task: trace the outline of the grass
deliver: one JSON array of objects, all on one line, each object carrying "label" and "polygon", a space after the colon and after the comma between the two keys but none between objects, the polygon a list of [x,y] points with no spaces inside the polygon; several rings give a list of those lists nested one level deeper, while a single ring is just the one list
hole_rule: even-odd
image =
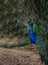
[{"label": "grass", "polygon": [[22,42],[23,43],[19,42],[18,44],[15,43],[11,45],[10,43],[10,45],[6,43],[2,44],[0,44],[0,47],[6,48],[10,48],[19,47],[24,46],[30,44],[30,42],[28,41],[24,42],[26,41]]}]

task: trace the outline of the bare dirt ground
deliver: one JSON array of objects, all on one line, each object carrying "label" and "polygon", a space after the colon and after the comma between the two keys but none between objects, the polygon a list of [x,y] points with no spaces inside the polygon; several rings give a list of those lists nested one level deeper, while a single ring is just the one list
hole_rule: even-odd
[{"label": "bare dirt ground", "polygon": [[29,44],[29,45],[21,47],[12,48],[10,49],[4,48],[0,48],[0,65],[44,65],[41,60],[41,58],[38,53],[35,45]]}]

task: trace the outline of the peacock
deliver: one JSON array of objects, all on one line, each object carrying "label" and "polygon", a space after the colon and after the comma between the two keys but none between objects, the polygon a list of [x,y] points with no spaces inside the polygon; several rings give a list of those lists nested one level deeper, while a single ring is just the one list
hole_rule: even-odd
[{"label": "peacock", "polygon": [[31,43],[36,44],[36,38],[37,40],[36,36],[37,34],[36,28],[37,29],[35,22],[34,24],[30,18],[28,22],[28,23],[30,27],[29,30],[29,36]]}]

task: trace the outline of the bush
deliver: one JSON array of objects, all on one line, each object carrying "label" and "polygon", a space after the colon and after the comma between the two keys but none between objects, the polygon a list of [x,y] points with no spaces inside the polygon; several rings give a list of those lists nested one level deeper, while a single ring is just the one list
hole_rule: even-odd
[{"label": "bush", "polygon": [[0,1],[1,3],[1,17],[0,15],[1,20],[0,25],[0,30],[1,32],[0,35],[1,33],[4,34],[12,33],[15,37],[15,35],[19,37],[20,35],[20,37],[23,36],[24,37],[25,35],[26,39],[29,33],[28,28],[28,27],[23,24],[25,23],[26,25],[26,20],[27,22],[30,17],[33,21],[34,22],[37,24],[38,28],[37,42],[36,46],[37,46],[39,53],[45,60],[46,56],[45,56],[47,52],[46,49],[46,45],[48,42],[47,38],[48,32],[48,14],[47,16],[48,12],[48,8],[47,10],[48,6],[48,1],[46,0],[47,1],[43,0],[2,0]]}]

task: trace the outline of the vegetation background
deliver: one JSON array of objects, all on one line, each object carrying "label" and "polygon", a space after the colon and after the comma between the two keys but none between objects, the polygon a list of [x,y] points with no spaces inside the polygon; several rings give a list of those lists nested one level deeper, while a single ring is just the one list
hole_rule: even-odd
[{"label": "vegetation background", "polygon": [[[37,43],[36,45],[38,49],[39,53],[43,58],[43,59],[47,60],[44,62],[48,61],[48,52],[47,54],[48,50],[48,49],[46,49],[48,45],[47,42],[48,44],[48,1],[46,0],[0,0],[0,9],[1,7],[0,14],[0,39],[7,36],[9,39],[10,40],[6,42],[9,42],[12,38],[17,37],[19,40],[19,42],[18,42],[17,46],[28,44],[30,43],[29,36],[29,27],[27,23],[27,22],[29,19],[30,17],[33,21],[34,22],[37,24],[38,28]],[[0,46],[8,47],[9,49],[10,46],[9,46],[5,44],[4,45],[0,44]],[[15,45],[10,45],[12,46],[10,47],[16,46],[16,43]],[[23,40],[20,41],[21,38],[22,39],[23,37]]]}]

